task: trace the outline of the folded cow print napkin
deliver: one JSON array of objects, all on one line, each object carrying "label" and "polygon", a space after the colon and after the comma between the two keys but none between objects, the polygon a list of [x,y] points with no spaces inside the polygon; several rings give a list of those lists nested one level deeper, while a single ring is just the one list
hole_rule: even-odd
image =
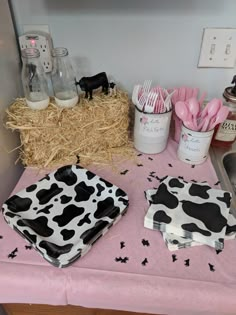
[{"label": "folded cow print napkin", "polygon": [[170,251],[173,251],[184,248],[196,246],[203,245],[202,243],[196,242],[189,238],[182,237],[177,235],[164,232],[162,232],[162,234],[164,241],[166,245]]},{"label": "folded cow print napkin", "polygon": [[[179,249],[196,246],[203,245],[202,243],[196,242],[189,238],[179,236],[172,233],[160,232],[161,233],[162,233],[163,238],[166,245],[170,251],[175,251]],[[224,238],[224,240],[229,240],[236,239],[236,220],[235,216],[231,213],[229,211],[229,214],[226,227],[226,234]],[[148,201],[149,205],[153,203],[152,197],[157,191],[157,189],[150,189],[145,192],[145,193],[147,201]],[[203,185],[201,182],[199,185]]]},{"label": "folded cow print napkin", "polygon": [[226,240],[231,239],[235,239],[236,237],[236,220],[235,216],[231,213],[229,213],[226,229],[226,233],[225,238]]},{"label": "folded cow print napkin", "polygon": [[[164,232],[161,232],[166,245],[170,251],[173,251],[184,248],[196,246],[203,245],[202,243],[196,242],[191,239],[192,238],[187,238]],[[236,219],[233,214],[229,213],[228,219],[226,227],[226,233],[224,239],[225,240],[231,240],[236,238]]]},{"label": "folded cow print napkin", "polygon": [[146,192],[146,196],[151,204],[145,217],[144,224],[145,227],[187,238],[193,241],[211,246],[218,250],[223,249],[230,204],[231,198],[231,194],[226,191],[211,188],[207,183],[188,183],[180,179],[168,176],[165,180],[163,180],[157,190]]}]

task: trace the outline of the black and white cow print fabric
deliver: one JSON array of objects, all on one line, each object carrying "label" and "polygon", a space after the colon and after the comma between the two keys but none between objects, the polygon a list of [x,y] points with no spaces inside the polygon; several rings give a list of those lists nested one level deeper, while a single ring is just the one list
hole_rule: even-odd
[{"label": "black and white cow print fabric", "polygon": [[188,183],[180,179],[167,176],[161,183],[157,190],[155,190],[154,194],[146,193],[146,196],[150,195],[151,204],[145,217],[144,222],[144,226],[151,229],[155,229],[163,232],[177,235],[194,241],[214,247],[216,249],[223,249],[227,223],[230,208],[231,196],[230,192],[212,188],[206,183]]},{"label": "black and white cow print fabric", "polygon": [[103,179],[88,170],[77,165],[70,165],[62,167],[46,176],[36,183],[30,186],[9,198],[3,205],[3,214],[6,222],[15,230],[32,244],[44,258],[56,267],[65,267],[80,257],[87,253],[95,241],[107,232],[109,228],[117,222],[123,216],[127,209],[128,203],[128,196],[122,189]]}]

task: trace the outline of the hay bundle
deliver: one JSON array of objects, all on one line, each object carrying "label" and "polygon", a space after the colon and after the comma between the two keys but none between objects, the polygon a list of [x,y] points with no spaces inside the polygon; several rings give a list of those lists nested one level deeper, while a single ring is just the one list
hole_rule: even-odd
[{"label": "hay bundle", "polygon": [[110,97],[100,93],[94,94],[93,100],[89,101],[83,97],[81,97],[79,104],[72,108],[60,108],[56,106],[53,99],[45,110],[36,111],[29,108],[22,97],[16,100],[7,111],[7,119],[6,126],[11,129],[19,131],[21,140],[20,157],[24,165],[40,168],[56,167],[68,164],[80,163],[86,165],[92,162],[97,163],[110,163],[114,154],[118,154],[124,157],[132,156],[134,152],[128,138],[129,112],[129,100],[127,94],[119,90],[116,97]]}]

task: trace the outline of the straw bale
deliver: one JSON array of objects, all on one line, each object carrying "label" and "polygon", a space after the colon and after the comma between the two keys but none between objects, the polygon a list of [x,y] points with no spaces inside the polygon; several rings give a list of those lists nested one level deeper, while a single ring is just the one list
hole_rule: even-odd
[{"label": "straw bale", "polygon": [[124,159],[134,157],[133,145],[130,143],[128,133],[130,104],[128,96],[125,92],[118,90],[116,97],[105,95],[99,92],[93,94],[93,100],[90,101],[81,96],[80,101],[74,108],[61,108],[55,105],[54,99],[51,99],[49,105],[46,109],[37,111],[29,108],[25,102],[25,98],[18,98],[9,108],[6,112],[6,127],[20,132],[21,145],[20,150],[20,159],[24,165],[39,168],[59,167],[63,165],[79,163],[85,166],[91,163],[103,164],[112,163],[114,156],[120,155]]}]

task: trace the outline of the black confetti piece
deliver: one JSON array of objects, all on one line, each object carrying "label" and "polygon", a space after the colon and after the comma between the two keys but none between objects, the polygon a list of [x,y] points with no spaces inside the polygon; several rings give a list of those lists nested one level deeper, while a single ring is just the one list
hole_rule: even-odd
[{"label": "black confetti piece", "polygon": [[143,167],[143,164],[137,164],[138,167]]},{"label": "black confetti piece", "polygon": [[120,247],[121,249],[125,247],[125,242],[123,241],[120,242]]},{"label": "black confetti piece", "polygon": [[191,180],[192,182],[197,183],[197,181],[195,180]]},{"label": "black confetti piece", "polygon": [[15,254],[19,251],[18,250],[16,247],[8,256],[8,258],[11,258],[12,259],[16,257],[17,255]]},{"label": "black confetti piece", "polygon": [[168,176],[167,174],[166,176],[165,176],[161,178],[160,179],[157,175],[155,178],[161,182],[165,180]]},{"label": "black confetti piece", "polygon": [[218,181],[213,185],[219,185],[220,183],[220,181]]},{"label": "black confetti piece", "polygon": [[192,166],[191,164],[191,168],[195,168],[195,167],[194,163]]},{"label": "black confetti piece", "polygon": [[152,161],[153,159],[154,158],[148,157],[148,159]]},{"label": "black confetti piece", "polygon": [[155,171],[151,171],[150,174],[150,175],[154,175],[156,172]]},{"label": "black confetti piece", "polygon": [[150,244],[148,240],[142,239],[142,242],[143,246],[150,246]]},{"label": "black confetti piece", "polygon": [[190,259],[186,259],[188,260],[185,260],[185,266],[188,266],[186,267],[190,266]]},{"label": "black confetti piece", "polygon": [[42,181],[46,179],[46,180],[50,180],[50,178],[49,174],[46,174],[43,178],[38,181]]},{"label": "black confetti piece", "polygon": [[120,257],[116,257],[115,260],[116,262],[127,263],[127,261],[130,259],[127,257],[123,257],[125,258]]},{"label": "black confetti piece", "polygon": [[0,235],[0,239],[3,239],[3,236]]},{"label": "black confetti piece", "polygon": [[217,255],[223,251],[221,250],[216,250],[216,253]]},{"label": "black confetti piece", "polygon": [[145,258],[142,262],[141,264],[144,266],[146,266],[146,265],[148,262],[147,258]]},{"label": "black confetti piece", "polygon": [[203,181],[200,183],[207,183],[207,181]]},{"label": "black confetti piece", "polygon": [[30,245],[25,245],[25,249],[28,250],[28,249],[31,250],[32,248],[32,246]]},{"label": "black confetti piece", "polygon": [[122,175],[123,175],[127,174],[128,170],[127,169],[121,172],[119,173]]},{"label": "black confetti piece", "polygon": [[151,182],[152,182],[152,179],[151,178],[147,178],[148,181]]},{"label": "black confetti piece", "polygon": [[172,164],[169,163],[168,165],[169,167],[173,167]]},{"label": "black confetti piece", "polygon": [[136,156],[142,156],[142,154],[140,153]]},{"label": "black confetti piece", "polygon": [[177,260],[177,258],[175,254],[172,254],[172,262],[178,261]]},{"label": "black confetti piece", "polygon": [[180,176],[178,176],[178,178],[184,180],[184,177]]},{"label": "black confetti piece", "polygon": [[80,157],[81,156],[77,155],[76,156],[77,159],[76,164],[79,164],[80,162]]},{"label": "black confetti piece", "polygon": [[215,265],[213,265],[209,263],[208,263],[210,270],[210,271],[214,272],[215,271],[214,266]]}]

